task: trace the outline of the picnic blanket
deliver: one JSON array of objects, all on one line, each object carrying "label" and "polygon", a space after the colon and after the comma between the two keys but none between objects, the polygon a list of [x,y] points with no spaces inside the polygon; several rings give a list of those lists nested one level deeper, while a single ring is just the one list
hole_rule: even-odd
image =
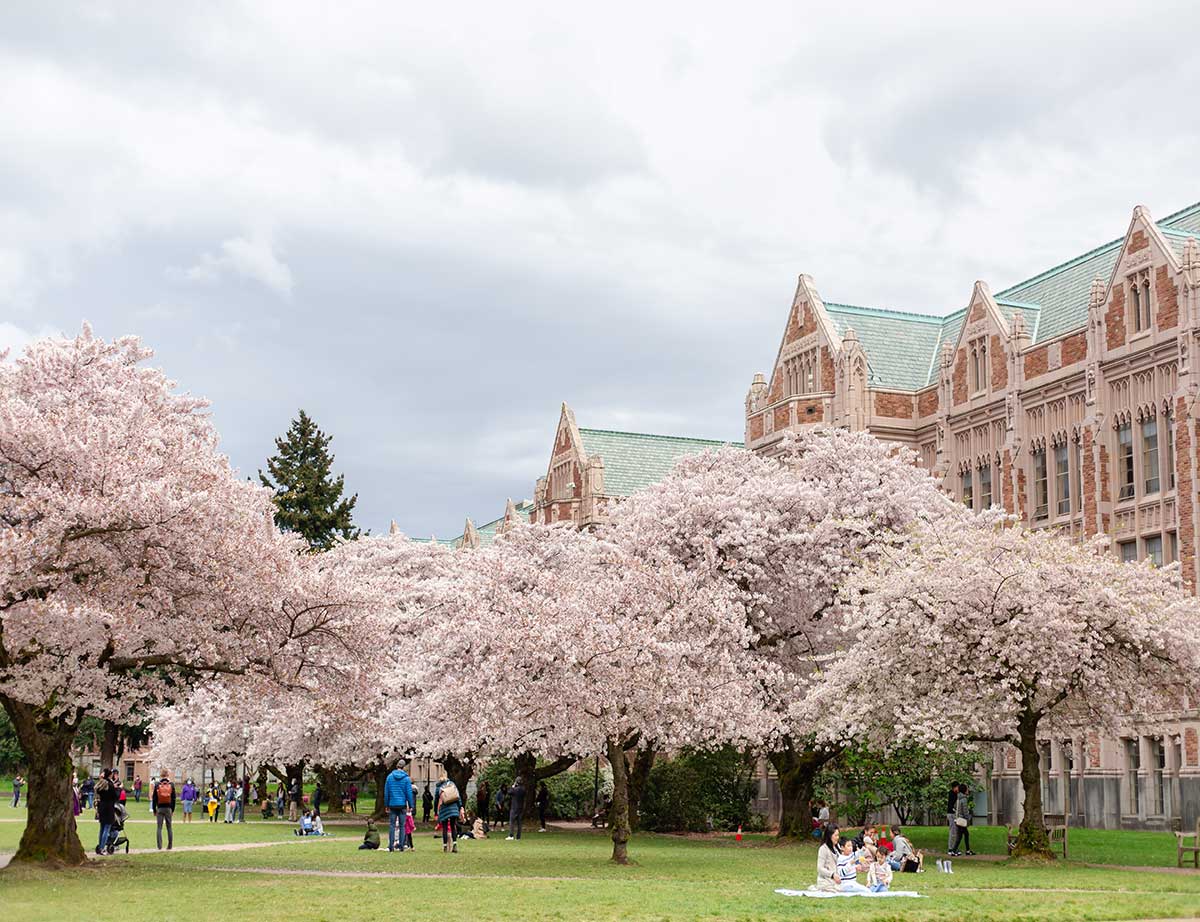
[{"label": "picnic blanket", "polygon": [[802,890],[782,889],[775,889],[775,893],[786,896],[798,896],[816,898],[834,898],[857,897],[879,898],[894,897],[925,898],[915,891],[851,892],[830,891],[811,889]]}]

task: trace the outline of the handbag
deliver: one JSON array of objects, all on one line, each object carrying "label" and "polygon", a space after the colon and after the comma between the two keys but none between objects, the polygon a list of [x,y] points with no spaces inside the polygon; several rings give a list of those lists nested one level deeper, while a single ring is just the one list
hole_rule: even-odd
[{"label": "handbag", "polygon": [[447,781],[443,786],[440,795],[441,805],[447,805],[459,802],[459,792],[455,784],[451,781]]},{"label": "handbag", "polygon": [[955,817],[955,824],[957,827],[964,828],[968,826],[968,822],[967,818],[963,817]]}]

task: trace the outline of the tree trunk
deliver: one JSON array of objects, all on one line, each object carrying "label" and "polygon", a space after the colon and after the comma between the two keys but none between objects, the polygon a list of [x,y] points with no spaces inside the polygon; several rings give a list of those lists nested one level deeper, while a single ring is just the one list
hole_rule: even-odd
[{"label": "tree trunk", "polygon": [[376,789],[374,809],[372,815],[376,820],[381,820],[387,817],[387,811],[385,797],[385,787],[387,777],[391,770],[388,763],[381,761],[374,766],[373,775]]},{"label": "tree trunk", "polygon": [[106,769],[114,768],[119,737],[120,728],[114,721],[106,720],[104,724],[104,732],[100,752],[101,768]]},{"label": "tree trunk", "polygon": [[574,756],[560,757],[554,761],[538,767],[536,757],[529,753],[520,753],[514,759],[514,776],[521,779],[526,793],[522,817],[531,821],[536,815],[536,791],[539,783],[570,768],[577,760]]},{"label": "tree trunk", "polygon": [[467,802],[468,792],[468,785],[474,773],[474,759],[470,757],[464,759],[460,759],[454,756],[446,756],[440,760],[447,775],[454,783],[458,789],[460,797],[460,806],[464,806]]},{"label": "tree trunk", "polygon": [[47,718],[35,708],[0,696],[0,700],[11,719],[28,762],[27,823],[12,863],[36,863],[79,865],[86,862],[85,851],[79,839],[73,807],[71,748],[76,726],[60,719]]},{"label": "tree trunk", "polygon": [[779,832],[779,837],[802,837],[810,834],[812,826],[811,804],[815,777],[823,766],[840,752],[840,748],[828,750],[796,749],[789,739],[785,748],[769,754],[769,760],[777,772],[782,804]]},{"label": "tree trunk", "polygon": [[1023,789],[1023,815],[1012,856],[1033,856],[1043,858],[1054,858],[1044,824],[1039,757],[1037,742],[1038,715],[1026,714],[1021,719],[1018,726],[1022,761],[1021,778]]},{"label": "tree trunk", "polygon": [[628,771],[629,803],[629,812],[631,829],[640,829],[640,802],[656,757],[656,751],[651,748],[638,748],[635,752],[634,757]]},{"label": "tree trunk", "polygon": [[340,773],[336,769],[321,767],[318,772],[322,787],[323,800],[334,813],[341,813],[343,804],[342,781]]},{"label": "tree trunk", "polygon": [[612,829],[611,835],[613,843],[612,861],[622,865],[629,864],[627,846],[631,834],[630,819],[629,782],[624,750],[618,742],[610,739],[607,744],[607,755],[611,765],[613,774],[613,787],[612,802],[609,819]]}]

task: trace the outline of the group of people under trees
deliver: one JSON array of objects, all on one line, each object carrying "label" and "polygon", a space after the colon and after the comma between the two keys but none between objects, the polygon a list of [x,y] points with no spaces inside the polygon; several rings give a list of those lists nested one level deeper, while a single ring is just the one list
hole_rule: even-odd
[{"label": "group of people under trees", "polygon": [[[892,826],[888,837],[888,827],[867,826],[853,836],[848,829],[844,835],[836,823],[827,823],[823,830],[821,845],[818,850],[816,890],[846,893],[888,892],[894,873],[923,873],[924,853],[914,848],[899,826]],[[866,884],[858,882],[858,874],[866,874]]]}]

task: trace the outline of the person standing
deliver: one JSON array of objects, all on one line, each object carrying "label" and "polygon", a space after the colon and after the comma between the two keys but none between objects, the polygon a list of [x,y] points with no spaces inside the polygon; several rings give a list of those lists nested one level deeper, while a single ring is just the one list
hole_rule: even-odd
[{"label": "person standing", "polygon": [[154,806],[156,822],[157,849],[162,851],[163,826],[166,825],[168,841],[167,850],[171,850],[173,846],[173,815],[176,805],[176,791],[167,771],[163,770],[157,782],[151,790],[151,801]]},{"label": "person standing", "polygon": [[948,840],[947,853],[953,854],[957,839],[957,829],[955,821],[959,788],[958,782],[952,784],[948,796],[946,816],[948,827]]},{"label": "person standing", "polygon": [[96,851],[97,855],[102,855],[109,851],[109,841],[113,826],[116,821],[116,806],[119,800],[120,790],[110,777],[109,770],[102,770],[99,782],[96,785],[96,812],[100,827],[98,842]]},{"label": "person standing", "polygon": [[347,797],[350,807],[350,811],[353,815],[357,813],[357,805],[358,787],[356,783],[352,782],[347,789]]},{"label": "person standing", "polygon": [[509,834],[505,840],[519,840],[521,836],[525,793],[525,789],[521,780],[518,776],[509,790]]},{"label": "person standing", "polygon": [[301,784],[299,778],[294,778],[290,781],[288,790],[289,800],[289,808],[288,821],[294,823],[298,821],[303,794]]},{"label": "person standing", "polygon": [[199,796],[198,790],[189,777],[185,782],[180,794],[183,810],[183,820],[185,824],[191,823],[194,805]]},{"label": "person standing", "polygon": [[427,782],[424,788],[422,796],[423,819],[422,823],[429,823],[431,812],[434,804],[434,797]]},{"label": "person standing", "polygon": [[410,776],[398,766],[388,774],[385,784],[384,799],[389,817],[389,852],[396,851],[403,852],[405,844],[405,823],[408,813],[416,808]]},{"label": "person standing", "polygon": [[314,816],[319,816],[321,811],[320,810],[321,802],[323,795],[323,789],[319,779],[315,786],[312,801],[312,811]]},{"label": "person standing", "polygon": [[461,796],[456,785],[443,772],[443,777],[438,783],[434,795],[438,821],[442,826],[443,852],[458,853],[457,842],[459,834],[459,824],[461,809]]},{"label": "person standing", "polygon": [[976,854],[970,849],[969,830],[972,814],[968,785],[964,783],[959,785],[959,788],[955,812],[955,828],[957,835],[954,847],[950,854],[956,857],[965,854],[969,856]]},{"label": "person standing", "polygon": [[21,790],[24,784],[24,777],[19,773],[12,778],[12,794],[13,794],[11,806],[15,809],[19,804]]},{"label": "person standing", "polygon": [[546,824],[546,819],[550,796],[546,783],[544,781],[539,784],[537,791],[535,802],[536,804],[539,822],[539,833],[543,833],[547,831]]},{"label": "person standing", "polygon": [[246,807],[250,803],[251,791],[251,783],[248,775],[244,776],[239,786],[238,811],[237,821],[240,823],[245,823],[244,816]]},{"label": "person standing", "polygon": [[78,787],[83,809],[87,809],[93,806],[94,795],[96,782],[93,778],[89,776]]},{"label": "person standing", "polygon": [[283,819],[285,815],[286,791],[283,783],[281,780],[277,785],[275,794],[276,812],[279,818]]},{"label": "person standing", "polygon": [[225,804],[224,823],[229,824],[235,822],[237,811],[238,789],[232,780],[227,783],[225,794]]},{"label": "person standing", "polygon": [[477,819],[482,821],[483,825],[483,829],[485,833],[489,830],[490,805],[490,787],[486,779],[479,784],[476,793]]}]

